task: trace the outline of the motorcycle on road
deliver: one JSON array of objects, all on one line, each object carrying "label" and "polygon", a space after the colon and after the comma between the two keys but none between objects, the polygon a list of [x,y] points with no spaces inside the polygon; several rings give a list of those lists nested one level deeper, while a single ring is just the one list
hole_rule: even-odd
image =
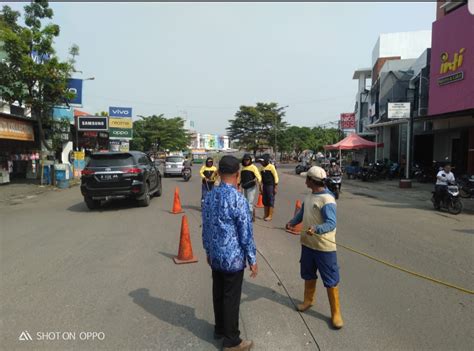
[{"label": "motorcycle on road", "polygon": [[326,179],[326,185],[329,190],[333,193],[336,199],[338,199],[340,195],[341,188],[342,182],[342,174],[338,173],[334,173],[336,174],[329,175]]},{"label": "motorcycle on road", "polygon": [[185,166],[182,171],[182,176],[184,180],[184,181],[188,182],[191,178],[192,174],[191,168],[189,166]]},{"label": "motorcycle on road", "polygon": [[[446,209],[449,213],[457,215],[457,214],[461,213],[462,209],[463,209],[463,205],[460,198],[460,194],[458,184],[452,183],[447,186],[447,190],[441,199],[440,204],[440,209]],[[433,191],[431,200],[436,210],[437,209],[436,205],[435,196],[436,196],[435,191]]]}]

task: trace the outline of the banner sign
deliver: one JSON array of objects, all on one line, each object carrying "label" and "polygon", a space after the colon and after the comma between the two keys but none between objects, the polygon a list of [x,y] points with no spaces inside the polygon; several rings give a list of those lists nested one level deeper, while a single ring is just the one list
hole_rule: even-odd
[{"label": "banner sign", "polygon": [[74,97],[69,101],[69,105],[78,107],[82,107],[82,87],[83,81],[84,80],[80,79],[70,78],[72,79],[68,79],[67,88],[68,92],[73,93]]},{"label": "banner sign", "polygon": [[133,127],[133,122],[131,118],[109,118],[109,128],[117,128],[132,129]]},{"label": "banner sign", "polygon": [[27,122],[9,119],[3,118],[0,117],[0,139],[5,139],[27,141],[34,141],[34,132],[31,123]]},{"label": "banner sign", "polygon": [[132,108],[130,107],[109,107],[109,117],[127,117],[131,118],[132,116]]},{"label": "banner sign", "polygon": [[78,119],[78,130],[83,131],[107,131],[108,129],[108,117],[104,117],[84,116],[80,116],[76,119]]},{"label": "banner sign", "polygon": [[355,115],[354,113],[341,113],[340,116],[340,128],[343,129],[355,129],[356,126]]},{"label": "banner sign", "polygon": [[64,119],[68,120],[72,125],[74,122],[74,109],[70,107],[71,108],[65,107],[54,107],[53,110],[53,120],[58,121],[62,121],[60,120]]},{"label": "banner sign", "polygon": [[115,128],[109,128],[109,139],[132,139],[133,135],[133,129]]},{"label": "banner sign", "polygon": [[406,118],[410,118],[410,105],[409,101],[404,103],[388,103],[388,118],[391,119]]}]

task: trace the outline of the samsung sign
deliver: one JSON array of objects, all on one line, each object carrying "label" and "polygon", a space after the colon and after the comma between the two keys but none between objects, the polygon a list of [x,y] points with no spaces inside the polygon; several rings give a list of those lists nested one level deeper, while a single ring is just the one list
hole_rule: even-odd
[{"label": "samsung sign", "polygon": [[131,118],[132,116],[132,108],[130,107],[109,107],[109,116],[112,117],[127,117]]},{"label": "samsung sign", "polygon": [[78,130],[81,131],[108,131],[108,118],[106,117],[83,116],[82,116],[78,117]]}]

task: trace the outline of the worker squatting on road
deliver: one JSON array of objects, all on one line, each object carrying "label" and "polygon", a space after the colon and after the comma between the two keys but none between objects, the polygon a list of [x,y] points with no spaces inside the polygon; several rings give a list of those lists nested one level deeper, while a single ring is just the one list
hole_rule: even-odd
[{"label": "worker squatting on road", "polygon": [[262,184],[261,186],[262,179],[259,171],[257,167],[253,164],[251,154],[245,154],[242,160],[242,167],[240,173],[240,178],[239,185],[242,189],[242,193],[249,203],[250,211],[254,223],[256,218],[254,204],[258,188],[262,193]]},{"label": "worker squatting on road", "polygon": [[270,163],[270,159],[268,155],[265,155],[263,159],[262,166],[261,171],[260,169],[262,180],[262,190],[264,209],[264,221],[271,221],[273,216],[274,209],[275,197],[277,191],[279,180],[278,174],[274,165]]},{"label": "worker squatting on road", "polygon": [[202,180],[202,186],[201,205],[204,201],[205,197],[208,192],[212,190],[216,181],[218,176],[217,169],[214,165],[214,160],[209,156],[206,160],[205,164],[201,167],[200,171],[200,175]]},{"label": "worker squatting on road", "polygon": [[288,230],[302,222],[301,240],[302,250],[300,264],[301,277],[305,280],[304,299],[303,304],[298,305],[297,309],[302,312],[310,308],[315,302],[317,271],[319,271],[328,295],[331,311],[332,323],[335,328],[339,329],[343,327],[343,322],[340,310],[338,285],[339,281],[339,269],[337,261],[335,238],[336,234],[336,203],[332,194],[325,188],[324,183],[326,172],[320,167],[314,166],[309,169],[306,178],[306,184],[313,192],[307,195],[301,209],[286,226]]}]

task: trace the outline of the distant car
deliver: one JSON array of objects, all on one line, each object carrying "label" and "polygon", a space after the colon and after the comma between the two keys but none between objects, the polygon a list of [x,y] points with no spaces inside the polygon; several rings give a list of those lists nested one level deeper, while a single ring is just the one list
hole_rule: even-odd
[{"label": "distant car", "polygon": [[167,156],[165,160],[164,176],[167,177],[172,175],[177,176],[181,176],[184,165],[185,158],[182,156]]},{"label": "distant car", "polygon": [[162,192],[162,188],[161,173],[150,158],[145,153],[134,151],[128,152],[118,152],[96,153],[92,154],[88,163],[82,172],[81,183],[81,192],[88,208],[93,209],[99,207],[102,200],[127,198],[137,200],[139,205],[145,207],[149,205],[152,196],[161,196]]}]

